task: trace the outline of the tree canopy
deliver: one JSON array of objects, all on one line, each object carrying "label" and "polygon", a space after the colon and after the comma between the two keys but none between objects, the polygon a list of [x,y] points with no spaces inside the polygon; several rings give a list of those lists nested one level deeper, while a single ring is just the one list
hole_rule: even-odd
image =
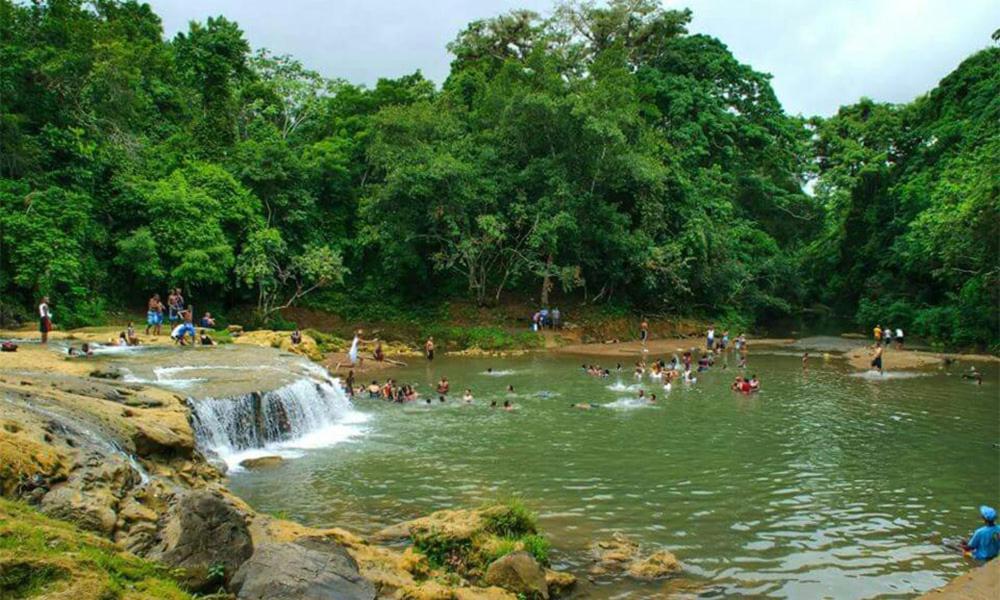
[{"label": "tree canopy", "polygon": [[546,16],[519,10],[468,24],[447,47],[454,57],[448,78],[438,87],[418,72],[368,87],[322,76],[294,58],[251,47],[237,24],[221,16],[191,23],[188,30],[165,40],[160,20],[148,5],[131,0],[49,0],[29,4],[0,0],[0,289],[4,305],[26,307],[45,292],[61,303],[64,324],[90,323],[107,307],[139,307],[149,293],[178,285],[214,306],[253,305],[264,318],[297,301],[337,309],[309,292],[332,287],[339,302],[378,302],[404,307],[463,298],[486,306],[517,296],[545,304],[564,297],[651,313],[725,318],[751,323],[819,312],[862,324],[882,320],[952,344],[989,346],[998,344],[1000,133],[1000,48],[988,48],[968,58],[934,90],[904,106],[862,100],[827,118],[786,115],[766,75],[739,61],[720,40],[688,31],[691,11],[666,9],[653,0],[565,3]]}]

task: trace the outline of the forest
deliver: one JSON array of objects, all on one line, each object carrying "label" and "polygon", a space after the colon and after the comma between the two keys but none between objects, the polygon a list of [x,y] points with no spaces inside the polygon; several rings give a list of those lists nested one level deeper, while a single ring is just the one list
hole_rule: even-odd
[{"label": "forest", "polygon": [[148,296],[178,285],[204,307],[251,307],[261,323],[278,318],[283,307],[296,303],[341,314],[400,313],[453,300],[489,307],[520,297],[544,306],[559,298],[642,314],[680,315],[760,324],[806,315],[866,330],[879,320],[948,347],[1000,348],[1000,48],[989,38],[928,93],[903,105],[862,99],[829,117],[788,115],[775,95],[768,75],[740,62],[719,39],[689,31],[690,11],[664,9],[656,0],[564,3],[545,16],[521,10],[468,24],[447,47],[453,57],[448,78],[438,86],[418,72],[367,87],[321,75],[292,57],[250,47],[238,24],[222,16],[194,23],[170,40],[150,6],[131,0],[51,0],[28,3],[0,0],[0,300],[4,314],[28,318],[39,296],[49,294],[62,327],[100,323],[110,310],[143,311]]}]

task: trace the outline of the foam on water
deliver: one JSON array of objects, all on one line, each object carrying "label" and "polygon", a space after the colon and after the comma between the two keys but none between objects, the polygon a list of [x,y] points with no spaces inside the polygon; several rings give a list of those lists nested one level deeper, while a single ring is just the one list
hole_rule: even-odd
[{"label": "foam on water", "polygon": [[636,391],[641,388],[641,384],[626,384],[618,380],[616,383],[606,386],[608,390],[619,392],[630,391]]},{"label": "foam on water", "polygon": [[485,371],[480,374],[484,375],[498,377],[505,376],[509,376],[515,374],[516,372],[515,370],[507,369],[505,370],[499,370]]},{"label": "foam on water", "polygon": [[627,398],[620,398],[613,402],[604,404],[603,407],[615,410],[632,410],[651,407],[656,405],[650,403],[646,398],[641,399],[632,397]]},{"label": "foam on water", "polygon": [[927,376],[926,373],[903,371],[889,371],[882,373],[875,370],[869,370],[863,372],[853,373],[849,376],[870,381],[880,381],[898,379],[909,379]]}]

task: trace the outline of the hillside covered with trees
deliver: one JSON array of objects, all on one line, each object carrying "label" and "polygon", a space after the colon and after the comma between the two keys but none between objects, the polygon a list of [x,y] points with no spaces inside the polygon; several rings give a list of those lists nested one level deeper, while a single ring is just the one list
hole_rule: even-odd
[{"label": "hillside covered with trees", "polygon": [[1000,339],[1000,48],[989,47],[969,57],[929,93],[904,106],[861,100],[830,118],[788,116],[773,92],[767,75],[739,62],[719,39],[689,32],[690,11],[664,10],[654,0],[561,5],[548,17],[521,10],[467,25],[448,46],[454,58],[448,78],[439,87],[418,73],[366,87],[322,77],[293,58],[250,47],[238,25],[224,17],[209,19],[168,40],[151,7],[130,0],[51,0],[31,4],[0,0],[0,299],[7,313],[26,313],[41,294],[51,294],[64,326],[99,322],[110,308],[140,310],[151,293],[182,285],[203,306],[255,306],[260,319],[268,320],[290,301],[338,312],[362,304],[397,312],[459,298],[488,306],[517,295],[545,304],[557,296],[639,312],[764,323],[804,312],[860,325],[886,319],[914,334],[957,346],[997,347]]}]

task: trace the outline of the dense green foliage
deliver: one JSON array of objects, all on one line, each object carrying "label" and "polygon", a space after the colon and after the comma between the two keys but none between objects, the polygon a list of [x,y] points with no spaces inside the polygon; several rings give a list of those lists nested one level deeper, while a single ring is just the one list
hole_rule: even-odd
[{"label": "dense green foliage", "polygon": [[[950,343],[992,345],[998,340],[997,126],[1000,79],[997,48],[971,56],[932,93],[902,107],[862,101],[830,119],[786,116],[765,75],[737,61],[719,39],[688,33],[689,11],[664,10],[654,0],[561,5],[549,19],[523,10],[469,24],[448,47],[454,56],[450,75],[439,89],[417,73],[367,88],[324,78],[289,57],[251,50],[238,26],[222,17],[195,24],[171,40],[163,40],[161,22],[147,5],[121,0],[53,0],[29,4],[0,0],[0,290],[6,310],[25,310],[44,292],[52,296],[62,326],[94,321],[109,306],[139,309],[149,294],[178,284],[200,306],[254,305],[263,319],[298,301],[336,310],[368,302],[405,312],[455,298],[493,305],[511,293],[547,305],[552,294],[639,311],[761,321],[794,315],[808,306],[865,324],[879,319]],[[801,191],[809,177],[818,177],[815,196]]]}]

